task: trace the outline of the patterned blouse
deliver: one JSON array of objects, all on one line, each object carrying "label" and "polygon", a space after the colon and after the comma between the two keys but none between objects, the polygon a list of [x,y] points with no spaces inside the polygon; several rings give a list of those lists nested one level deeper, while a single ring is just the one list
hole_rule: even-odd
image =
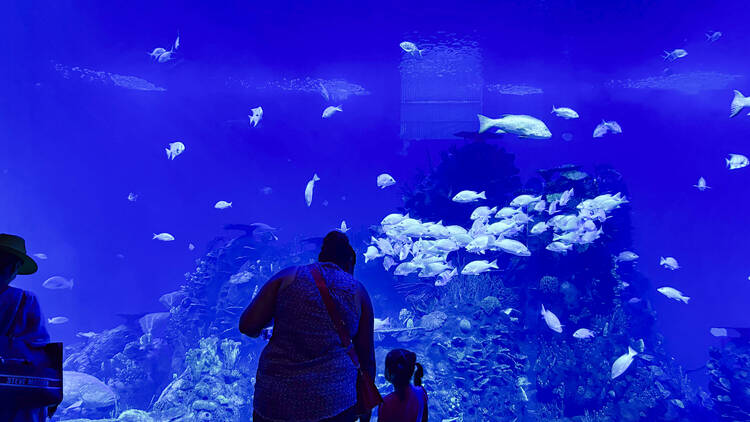
[{"label": "patterned blouse", "polygon": [[335,416],[356,404],[356,384],[357,372],[332,323],[310,271],[311,265],[318,265],[334,300],[353,338],[358,329],[360,313],[356,295],[358,282],[351,276],[332,263],[317,263],[299,267],[294,280],[278,293],[274,315],[273,335],[261,354],[257,370],[254,400],[254,411],[264,418],[277,421],[315,421]]}]

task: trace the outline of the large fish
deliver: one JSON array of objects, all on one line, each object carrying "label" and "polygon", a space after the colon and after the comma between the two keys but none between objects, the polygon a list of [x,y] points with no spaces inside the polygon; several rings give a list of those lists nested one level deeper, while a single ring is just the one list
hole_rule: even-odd
[{"label": "large fish", "polygon": [[496,133],[509,133],[517,135],[522,138],[537,139],[550,139],[552,135],[545,123],[538,119],[527,115],[517,115],[507,114],[498,119],[491,119],[478,113],[479,125],[479,129],[478,133],[482,133],[494,128]]}]

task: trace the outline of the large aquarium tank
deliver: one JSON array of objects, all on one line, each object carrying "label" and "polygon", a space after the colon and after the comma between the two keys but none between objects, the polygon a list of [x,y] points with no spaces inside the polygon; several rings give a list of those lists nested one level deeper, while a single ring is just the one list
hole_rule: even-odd
[{"label": "large aquarium tank", "polygon": [[0,108],[0,231],[21,236],[40,270],[11,283],[37,296],[51,340],[64,343],[64,398],[53,421],[250,421],[258,359],[268,339],[247,337],[238,330],[239,317],[265,283],[281,269],[316,262],[323,236],[334,230],[345,232],[358,255],[354,275],[368,290],[375,316],[376,385],[384,396],[394,390],[384,376],[384,356],[397,347],[413,351],[424,368],[430,421],[750,421],[750,97],[750,5],[746,2],[656,0],[404,2],[183,2],[7,1],[3,6]]}]

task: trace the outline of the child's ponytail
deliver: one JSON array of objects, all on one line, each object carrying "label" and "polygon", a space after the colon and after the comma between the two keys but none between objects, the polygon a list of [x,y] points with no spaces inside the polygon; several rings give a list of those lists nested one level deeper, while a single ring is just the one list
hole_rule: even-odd
[{"label": "child's ponytail", "polygon": [[415,363],[416,369],[413,382],[415,386],[421,386],[422,384],[422,379],[424,375],[424,371],[423,366],[419,363]]}]

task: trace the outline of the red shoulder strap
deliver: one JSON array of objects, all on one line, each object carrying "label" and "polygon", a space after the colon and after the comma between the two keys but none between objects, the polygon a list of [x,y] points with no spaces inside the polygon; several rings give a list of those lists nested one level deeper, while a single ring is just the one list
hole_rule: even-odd
[{"label": "red shoulder strap", "polygon": [[358,357],[353,347],[350,347],[352,342],[347,330],[346,325],[337,308],[331,296],[328,288],[323,277],[318,264],[314,264],[310,270],[328,313],[339,336],[343,347],[347,350],[350,357],[356,368],[359,369],[360,365]]}]

